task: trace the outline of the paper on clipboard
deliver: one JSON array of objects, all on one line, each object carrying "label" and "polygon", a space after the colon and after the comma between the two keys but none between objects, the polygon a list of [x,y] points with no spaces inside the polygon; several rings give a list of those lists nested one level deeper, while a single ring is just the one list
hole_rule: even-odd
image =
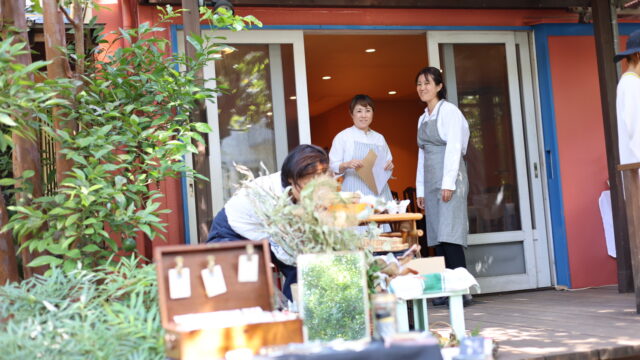
[{"label": "paper on clipboard", "polygon": [[391,171],[384,170],[385,162],[386,162],[384,157],[380,156],[371,148],[363,160],[363,166],[356,170],[357,173],[371,190],[377,195],[381,194],[382,189],[387,182],[391,175]]}]

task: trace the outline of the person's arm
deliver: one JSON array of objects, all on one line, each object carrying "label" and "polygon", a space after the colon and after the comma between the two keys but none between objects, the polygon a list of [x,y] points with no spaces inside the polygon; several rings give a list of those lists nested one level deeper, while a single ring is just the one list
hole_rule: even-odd
[{"label": "person's arm", "polygon": [[393,170],[394,166],[393,163],[393,159],[389,146],[383,136],[382,139],[382,144],[386,152],[386,158],[384,170]]},{"label": "person's arm", "polygon": [[344,170],[340,168],[344,160],[345,144],[342,132],[334,137],[331,148],[329,152],[330,166],[331,170],[337,175],[342,174]]},{"label": "person's arm", "polygon": [[446,146],[445,150],[443,176],[441,187],[444,190],[456,190],[456,179],[458,174],[460,161],[462,154],[463,142],[464,126],[466,121],[462,113],[456,108],[449,108],[438,120],[438,129],[441,130],[441,138],[446,141]]}]

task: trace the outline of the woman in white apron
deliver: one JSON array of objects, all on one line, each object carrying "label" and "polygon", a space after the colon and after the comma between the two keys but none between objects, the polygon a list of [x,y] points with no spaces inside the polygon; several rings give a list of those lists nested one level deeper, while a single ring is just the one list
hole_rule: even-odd
[{"label": "woman in white apron", "polygon": [[[382,156],[386,159],[385,170],[389,171],[393,170],[392,156],[388,146],[383,136],[370,128],[373,118],[375,107],[373,100],[368,95],[355,95],[350,104],[350,114],[354,125],[335,135],[329,154],[331,170],[337,175],[343,175],[342,191],[351,192],[359,191],[364,195],[372,195],[383,198],[388,201],[393,199],[388,185],[386,183],[378,195],[369,188],[356,171],[364,165],[362,161],[370,150],[374,150],[378,156]],[[388,224],[384,231],[389,231]]]},{"label": "woman in white apron", "polygon": [[[418,137],[419,155],[416,179],[416,194],[418,207],[425,210],[428,246],[435,247],[436,256],[444,256],[446,267],[452,269],[467,266],[463,248],[467,246],[468,222],[467,210],[468,182],[466,167],[463,157],[466,151],[470,133],[467,121],[456,106],[445,100],[446,92],[439,69],[432,67],[426,67],[419,72],[416,78],[417,91],[421,100],[427,104],[424,114],[420,117],[418,127]],[[445,303],[446,299],[437,299],[434,303]],[[465,298],[465,303],[472,301],[469,296]]]}]

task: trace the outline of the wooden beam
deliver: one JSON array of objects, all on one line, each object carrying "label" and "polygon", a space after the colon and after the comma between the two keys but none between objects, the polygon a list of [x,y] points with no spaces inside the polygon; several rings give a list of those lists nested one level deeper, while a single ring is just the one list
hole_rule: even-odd
[{"label": "wooden beam", "polygon": [[[195,191],[197,230],[198,243],[202,243],[206,242],[209,228],[213,218],[213,211],[212,196],[210,184],[211,178],[211,173],[209,163],[209,154],[208,143],[195,142],[194,144],[198,150],[198,153],[193,155],[193,166],[195,171],[209,179],[209,181],[204,181],[199,179],[195,179]],[[201,35],[199,10],[198,0],[182,0],[182,8],[187,10],[183,12],[184,36],[185,52],[188,57],[193,57],[196,51],[194,47],[187,41],[187,36],[193,34],[199,36]],[[206,106],[204,102],[200,101],[197,107],[192,112],[191,117],[191,121],[196,122],[207,122]],[[203,71],[201,70],[196,74],[196,78],[203,82],[204,78]],[[204,139],[207,140],[207,134],[202,134]],[[189,224],[184,224],[187,229]]]},{"label": "wooden beam", "polygon": [[282,7],[349,7],[400,8],[422,8],[445,9],[524,9],[545,8],[550,9],[589,6],[590,0],[474,0],[457,0],[453,1],[431,0],[321,0],[232,0],[233,6],[259,6]]},{"label": "wooden beam", "polygon": [[[573,7],[586,7],[590,5],[590,0],[475,0],[451,0],[447,1],[437,0],[230,0],[234,6],[259,7],[315,7],[338,8],[418,8],[445,9],[561,9]],[[182,0],[140,0],[140,4],[147,5],[170,4],[180,4]]]},{"label": "wooden beam", "polygon": [[616,167],[620,162],[618,143],[617,123],[615,106],[617,74],[616,66],[612,59],[615,54],[614,43],[614,31],[613,27],[615,10],[612,10],[612,2],[608,0],[592,0],[592,8],[594,31],[596,46],[600,90],[608,172],[609,177],[616,248],[618,279],[618,292],[630,292],[634,290],[630,256],[629,237],[623,189],[622,176]]}]

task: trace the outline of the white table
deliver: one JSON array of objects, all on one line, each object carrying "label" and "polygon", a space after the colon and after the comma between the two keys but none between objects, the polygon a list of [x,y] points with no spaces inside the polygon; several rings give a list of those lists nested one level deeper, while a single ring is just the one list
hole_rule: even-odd
[{"label": "white table", "polygon": [[412,301],[413,305],[414,325],[417,330],[428,330],[428,324],[429,324],[427,307],[428,303],[427,299],[441,297],[449,297],[450,324],[458,339],[464,337],[466,332],[465,325],[463,302],[463,295],[468,294],[469,290],[464,288],[464,290],[445,292],[423,294],[418,297],[407,299],[397,299],[396,317],[398,332],[404,332],[409,331],[409,327],[407,305],[407,301]]}]

